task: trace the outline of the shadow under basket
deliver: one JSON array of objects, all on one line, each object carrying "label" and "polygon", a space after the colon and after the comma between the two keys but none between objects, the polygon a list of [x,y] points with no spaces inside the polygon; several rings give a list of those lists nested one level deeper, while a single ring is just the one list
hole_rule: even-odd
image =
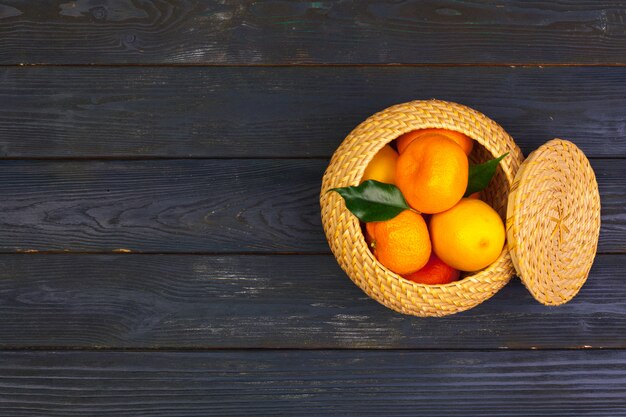
[{"label": "shadow under basket", "polygon": [[[418,316],[443,316],[467,310],[492,297],[517,273],[537,301],[550,305],[562,304],[574,297],[587,278],[596,252],[600,226],[600,201],[595,176],[585,155],[571,142],[555,139],[543,145],[531,154],[526,161],[517,145],[501,126],[477,111],[460,104],[435,100],[425,100],[395,105],[371,116],[352,131],[335,151],[323,178],[320,198],[322,222],[330,248],[342,268],[354,283],[375,300],[397,312]],[[334,188],[358,185],[369,162],[381,148],[404,133],[424,128],[441,128],[461,132],[476,141],[470,160],[474,163],[479,163],[510,152],[501,162],[489,186],[482,194],[482,198],[497,211],[506,224],[507,241],[498,259],[486,268],[447,285],[426,285],[409,281],[389,270],[376,260],[365,241],[358,218],[351,213],[338,193],[326,191]]]}]

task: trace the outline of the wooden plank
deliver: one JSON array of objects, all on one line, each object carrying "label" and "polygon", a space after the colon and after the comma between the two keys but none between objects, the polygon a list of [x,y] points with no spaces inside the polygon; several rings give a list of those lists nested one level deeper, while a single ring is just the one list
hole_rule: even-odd
[{"label": "wooden plank", "polygon": [[398,314],[371,300],[347,278],[331,255],[197,256],[149,255],[2,255],[0,261],[0,348],[52,347],[164,348],[376,348],[465,349],[626,348],[626,312],[622,306],[626,297],[625,279],[626,255],[599,255],[588,280],[574,301],[559,307],[546,307],[534,300],[517,278],[491,299],[470,311],[443,318],[417,318]]},{"label": "wooden plank", "polygon": [[496,6],[475,1],[413,2],[386,2],[366,1],[324,2],[244,1],[234,2],[198,1],[178,2],[114,0],[96,3],[86,0],[48,2],[45,6],[31,2],[12,0],[0,7],[0,64],[36,63],[75,64],[108,63],[298,64],[307,63],[573,63],[626,63],[626,37],[623,26],[626,12],[621,1],[567,1],[563,2],[508,0],[499,2]]},{"label": "wooden plank", "polygon": [[[271,252],[329,252],[321,224],[318,201],[322,175],[329,161],[312,159],[246,159],[242,160],[159,160],[137,161],[52,161],[11,160],[0,163],[0,226],[2,233],[0,252],[50,251],[176,253]],[[624,212],[626,189],[626,165],[622,159],[598,159],[592,161],[600,186],[603,220],[599,251],[626,253],[626,219]]]},{"label": "wooden plank", "polygon": [[464,103],[483,112],[501,124],[516,140],[526,154],[556,136],[572,140],[591,157],[626,157],[626,143],[623,139],[626,122],[622,109],[626,107],[626,68],[520,68],[498,67],[425,68],[407,67],[363,68],[348,67],[266,68],[226,68],[82,67],[76,68],[24,67],[0,69],[0,156],[25,158],[84,157],[329,157],[347,134],[368,116],[390,105],[417,99],[437,98]]},{"label": "wooden plank", "polygon": [[349,351],[225,351],[203,352],[32,352],[3,352],[0,356],[0,413],[17,417],[35,415],[58,416],[111,415],[138,416],[356,416],[492,416],[558,416],[587,415],[617,417],[626,415],[626,351],[511,351],[507,352]]},{"label": "wooden plank", "polygon": [[322,174],[327,161],[317,160],[167,160],[163,161],[5,161],[0,167],[0,196],[0,223],[3,233],[0,251],[18,252],[33,251],[179,252],[240,252],[329,251],[321,227],[318,198]]}]

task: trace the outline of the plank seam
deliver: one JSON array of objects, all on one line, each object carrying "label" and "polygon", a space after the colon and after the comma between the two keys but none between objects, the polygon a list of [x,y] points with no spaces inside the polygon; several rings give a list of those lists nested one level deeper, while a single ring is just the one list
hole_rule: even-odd
[{"label": "plank seam", "polygon": [[275,347],[271,348],[261,347],[188,347],[167,346],[157,347],[105,347],[57,346],[9,346],[0,348],[0,353],[7,352],[21,352],[25,351],[40,352],[74,352],[138,352],[154,353],[163,352],[218,352],[222,351],[233,352],[239,351],[244,352],[267,351],[291,352],[308,351],[342,351],[365,352],[381,351],[388,352],[496,352],[512,351],[517,352],[542,351],[556,352],[563,351],[626,351],[626,347],[620,348],[593,347],[589,346],[558,348],[540,348],[536,347],[520,348],[499,347],[495,348],[416,348],[412,347],[402,348],[352,348],[348,347],[318,348],[305,347],[301,348],[285,348]]},{"label": "plank seam", "polygon": [[0,68],[21,67],[173,67],[182,68],[186,67],[227,68],[281,68],[285,67],[296,68],[300,67],[304,68],[335,67],[379,68],[392,67],[508,67],[531,68],[556,67],[626,67],[626,62],[582,63],[571,62],[565,63],[524,63],[520,62],[498,63],[447,63],[443,62],[439,63],[264,63],[239,64],[233,63],[229,64],[209,63],[65,63],[61,64],[57,63],[51,63],[40,62],[36,63],[22,63],[0,64]]}]

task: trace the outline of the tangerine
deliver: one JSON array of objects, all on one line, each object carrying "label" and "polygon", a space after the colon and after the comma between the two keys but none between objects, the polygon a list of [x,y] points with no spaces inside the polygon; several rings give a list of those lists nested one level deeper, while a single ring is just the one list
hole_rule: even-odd
[{"label": "tangerine", "polygon": [[464,198],[456,205],[447,211],[433,215],[430,221],[430,233],[432,240],[433,249],[437,256],[448,265],[463,271],[476,271],[488,266],[498,258],[502,251],[505,240],[505,229],[502,220],[496,211],[482,200]]},{"label": "tangerine", "polygon": [[417,283],[432,285],[448,284],[449,283],[458,280],[460,276],[460,271],[446,264],[432,252],[430,258],[424,267],[413,273],[403,276],[407,279]]},{"label": "tangerine", "polygon": [[377,222],[366,223],[366,231],[371,243],[372,251],[381,264],[397,274],[408,274],[419,270],[428,262],[432,249],[428,228],[422,216],[414,211],[405,210],[391,220]]},{"label": "tangerine", "polygon": [[398,159],[396,169],[396,184],[411,207],[423,213],[436,213],[451,209],[462,197],[466,190],[468,182],[468,159],[462,148],[454,141],[438,134],[423,135],[411,142]]},{"label": "tangerine", "polygon": [[365,170],[362,178],[362,182],[369,180],[376,180],[385,183],[395,184],[396,164],[398,158],[398,154],[390,145],[385,145],[373,158],[368,165]]},{"label": "tangerine", "polygon": [[470,154],[473,148],[474,140],[463,133],[447,129],[433,128],[428,128],[426,129],[421,129],[409,132],[398,137],[396,141],[396,145],[399,153],[403,152],[413,140],[423,135],[438,134],[446,137],[456,142],[464,151],[468,155]]}]

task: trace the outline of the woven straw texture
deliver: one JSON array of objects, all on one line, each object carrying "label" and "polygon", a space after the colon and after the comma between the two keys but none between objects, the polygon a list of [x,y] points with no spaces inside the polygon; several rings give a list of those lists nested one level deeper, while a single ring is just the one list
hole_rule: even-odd
[{"label": "woven straw texture", "polygon": [[584,153],[569,141],[554,139],[533,152],[522,165],[510,190],[507,217],[507,237],[512,259],[522,281],[537,300],[545,305],[557,305],[565,303],[575,296],[586,280],[596,252],[600,227],[600,199],[595,175]]},{"label": "woven straw texture", "polygon": [[409,102],[393,106],[373,115],[354,129],[336,150],[324,175],[320,197],[322,222],[331,249],[340,265],[354,283],[375,300],[398,312],[418,316],[442,316],[456,313],[474,307],[492,296],[506,284],[514,274],[514,268],[506,246],[497,260],[487,268],[450,284],[432,286],[415,283],[407,280],[389,270],[377,261],[366,244],[358,219],[346,209],[343,199],[336,193],[326,191],[332,188],[358,185],[365,169],[373,157],[382,147],[402,134],[418,129],[429,128],[442,128],[459,131],[476,140],[476,144],[470,158],[474,162],[481,162],[503,154],[510,153],[501,163],[490,185],[483,193],[483,198],[505,219],[508,196],[508,190],[523,159],[523,155],[511,137],[496,123],[482,114],[465,106],[454,103],[435,100]]}]

